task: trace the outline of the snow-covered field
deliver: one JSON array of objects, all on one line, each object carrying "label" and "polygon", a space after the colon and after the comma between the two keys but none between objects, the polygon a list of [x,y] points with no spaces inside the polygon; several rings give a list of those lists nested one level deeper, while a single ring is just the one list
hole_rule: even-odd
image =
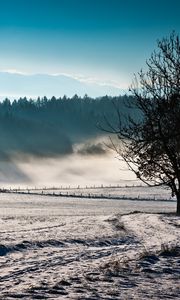
[{"label": "snow-covered field", "polygon": [[50,195],[70,197],[74,197],[97,198],[117,199],[146,200],[168,200],[173,201],[174,199],[171,195],[171,191],[167,188],[160,187],[138,186],[105,186],[102,185],[98,186],[88,186],[82,187],[78,186],[74,187],[69,186],[49,188],[45,187],[41,188],[16,188],[9,191],[29,193],[43,195]]},{"label": "snow-covered field", "polygon": [[[0,299],[111,299],[180,299],[180,247],[180,218],[175,215],[176,203],[172,201],[152,201],[100,199],[95,199],[46,196],[41,191],[41,195],[0,193]],[[112,187],[107,193],[117,193]],[[97,188],[100,194],[105,194],[104,190]]]}]

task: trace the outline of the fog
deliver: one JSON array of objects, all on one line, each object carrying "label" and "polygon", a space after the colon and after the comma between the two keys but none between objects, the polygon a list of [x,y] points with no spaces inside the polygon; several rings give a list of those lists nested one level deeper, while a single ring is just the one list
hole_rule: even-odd
[{"label": "fog", "polygon": [[106,120],[115,126],[119,123],[117,110],[122,112],[123,116],[129,112],[124,104],[127,101],[133,101],[133,98],[125,96],[114,97],[114,98],[108,96],[96,99],[92,99],[87,96],[81,98],[76,95],[72,98],[65,97],[56,99],[54,96],[50,99],[44,98],[35,100],[24,98],[12,102],[7,99],[0,104],[0,182],[1,186],[12,185],[21,185],[34,186],[71,185],[75,186],[80,185],[117,184],[135,179],[127,170],[123,164],[115,157],[118,155],[107,146],[109,142],[107,133],[99,128],[98,123],[103,127],[107,126]]},{"label": "fog", "polygon": [[24,187],[28,186],[37,187],[53,187],[51,186],[62,187],[71,186],[75,187],[79,186],[86,187],[84,186],[105,185],[130,184],[136,182],[135,176],[129,171],[124,163],[118,159],[117,154],[104,144],[108,142],[108,138],[101,138],[93,140],[88,140],[84,145],[83,143],[74,145],[73,152],[69,154],[61,156],[53,157],[22,156],[21,160],[19,155],[18,158],[14,157],[11,161],[1,161],[0,176],[0,181],[1,187]]}]

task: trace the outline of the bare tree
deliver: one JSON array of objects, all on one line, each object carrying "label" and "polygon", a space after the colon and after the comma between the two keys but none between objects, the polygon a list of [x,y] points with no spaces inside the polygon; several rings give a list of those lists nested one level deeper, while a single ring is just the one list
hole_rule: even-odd
[{"label": "bare tree", "polygon": [[119,147],[115,149],[128,165],[129,168],[135,173],[138,178],[149,185],[164,185],[170,187],[172,193],[177,199],[177,214],[180,215],[180,42],[179,37],[174,31],[168,38],[164,38],[158,42],[158,51],[154,51],[147,62],[147,72],[140,71],[136,77],[134,82],[130,90],[134,97],[129,103],[129,108],[138,112],[138,117],[134,118],[130,113],[127,122],[122,122],[121,114],[117,110],[118,120],[116,126],[109,125],[109,131],[116,134],[120,140]]}]

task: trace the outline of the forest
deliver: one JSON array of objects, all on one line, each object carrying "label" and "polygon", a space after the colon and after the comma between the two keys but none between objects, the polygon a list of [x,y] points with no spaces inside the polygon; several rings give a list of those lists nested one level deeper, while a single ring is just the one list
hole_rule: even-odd
[{"label": "forest", "polygon": [[127,95],[115,97],[106,96],[93,99],[86,95],[82,98],[75,95],[71,98],[65,97],[59,98],[53,97],[49,100],[47,97],[39,98],[35,100],[24,97],[13,101],[6,99],[0,103],[0,141],[1,147],[0,158],[8,160],[15,155],[32,155],[42,157],[48,157],[69,154],[73,152],[73,145],[77,143],[81,143],[87,139],[98,137],[106,133],[99,129],[99,123],[102,128],[107,120],[112,123],[117,121],[117,110],[124,114],[127,109],[126,104],[132,97]]}]

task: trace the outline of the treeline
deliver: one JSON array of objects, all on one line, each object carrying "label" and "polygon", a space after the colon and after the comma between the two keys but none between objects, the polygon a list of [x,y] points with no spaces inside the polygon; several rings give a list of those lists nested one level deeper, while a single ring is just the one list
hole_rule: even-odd
[{"label": "treeline", "polygon": [[0,103],[0,156],[4,158],[9,158],[10,155],[15,155],[30,154],[42,156],[47,156],[65,154],[71,153],[73,150],[72,144],[82,142],[88,138],[103,134],[97,125],[98,124],[105,125],[106,119],[110,122],[114,123],[117,118],[117,112],[115,108],[118,108],[123,114],[127,109],[124,103],[130,100],[130,96],[109,97],[109,96],[93,99],[85,95],[83,98],[76,96],[69,98],[65,96],[62,98],[58,98],[52,97],[50,100],[45,97],[34,100],[25,97],[11,102],[8,98]]}]

